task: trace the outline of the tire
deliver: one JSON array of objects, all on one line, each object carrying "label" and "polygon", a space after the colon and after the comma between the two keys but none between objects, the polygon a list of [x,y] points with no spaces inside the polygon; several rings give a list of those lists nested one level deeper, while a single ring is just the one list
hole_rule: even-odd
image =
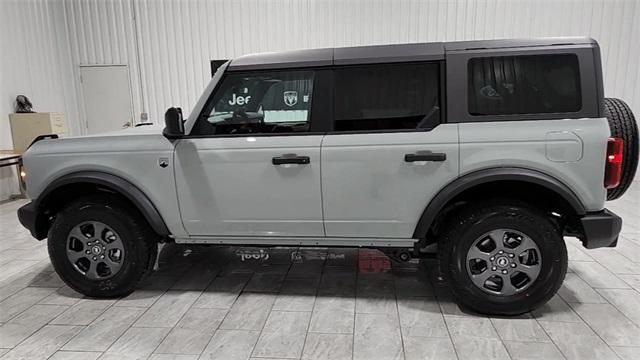
[{"label": "tire", "polygon": [[[526,205],[506,200],[499,202],[475,206],[452,215],[443,229],[439,244],[439,255],[441,270],[451,287],[454,296],[461,305],[478,313],[496,315],[518,315],[532,310],[542,305],[552,298],[560,287],[566,274],[568,261],[565,243],[559,231],[549,218],[539,211]],[[474,257],[470,251],[473,245],[487,234],[498,229],[508,229],[510,234],[524,235],[524,239],[529,239],[535,245],[527,246],[522,241],[523,247],[519,250],[507,251],[501,256],[494,250],[493,263],[488,258],[486,271],[499,272],[507,270],[512,281],[523,279],[523,275],[518,274],[518,269],[525,267],[520,264],[519,251],[537,247],[539,272],[533,281],[528,282],[513,294],[509,295],[493,293],[491,289],[478,287],[473,280],[473,267],[469,264],[483,263],[474,259],[469,261],[467,256]],[[506,265],[496,266],[498,261],[502,262],[505,258],[511,262]],[[516,260],[517,269],[510,268]],[[519,254],[514,258],[507,258],[511,254]],[[481,277],[488,273],[482,272],[477,276]],[[489,281],[484,286],[496,284]],[[523,253],[536,252],[536,250],[530,250]],[[478,246],[484,242],[480,241]]]},{"label": "tire", "polygon": [[[104,194],[78,199],[58,213],[48,235],[48,251],[54,269],[66,284],[77,292],[93,298],[113,298],[127,295],[134,291],[137,284],[151,268],[156,255],[157,248],[153,232],[137,210],[116,195]],[[106,237],[117,240],[106,244]],[[80,257],[74,264],[70,258]],[[96,234],[103,225],[105,230],[101,230],[101,235]],[[97,261],[91,262],[94,254]],[[111,261],[112,257],[118,261]],[[87,271],[82,273],[81,268]],[[109,257],[101,261],[105,256]],[[88,260],[90,266],[86,266]]]},{"label": "tire", "polygon": [[623,195],[631,184],[635,175],[638,164],[639,148],[638,127],[633,114],[630,108],[624,101],[614,98],[604,98],[605,112],[605,116],[607,117],[612,137],[621,138],[624,142],[622,172],[622,178],[619,186],[615,188],[607,190],[607,200],[613,200],[617,199]]}]

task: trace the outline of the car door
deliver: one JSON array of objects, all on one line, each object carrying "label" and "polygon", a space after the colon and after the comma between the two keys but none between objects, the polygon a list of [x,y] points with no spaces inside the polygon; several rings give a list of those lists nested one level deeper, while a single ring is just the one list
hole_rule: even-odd
[{"label": "car door", "polygon": [[433,196],[443,187],[458,176],[458,125],[441,123],[441,102],[440,65],[437,61],[423,63],[387,64],[343,67],[335,69],[334,130],[324,138],[321,151],[323,200],[326,235],[332,237],[355,237],[411,239],[421,214]]},{"label": "car door", "polygon": [[274,71],[230,72],[225,75],[217,89],[210,98],[190,133],[176,145],[175,164],[177,190],[183,224],[190,236],[324,236],[320,184],[320,146],[322,134],[313,132],[311,125],[311,104],[313,95],[314,71],[304,71]]}]

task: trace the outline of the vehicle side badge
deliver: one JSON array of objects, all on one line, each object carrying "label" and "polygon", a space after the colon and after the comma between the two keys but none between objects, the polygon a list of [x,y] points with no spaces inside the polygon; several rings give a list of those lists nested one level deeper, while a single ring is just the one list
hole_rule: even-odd
[{"label": "vehicle side badge", "polygon": [[161,157],[160,159],[159,157],[159,163],[158,163],[161,168],[166,168],[169,164],[169,159],[165,157]]}]

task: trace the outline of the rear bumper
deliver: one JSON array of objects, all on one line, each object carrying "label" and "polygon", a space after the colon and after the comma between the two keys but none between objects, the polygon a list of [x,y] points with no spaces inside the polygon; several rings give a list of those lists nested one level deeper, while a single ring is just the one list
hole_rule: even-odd
[{"label": "rear bumper", "polygon": [[29,230],[33,237],[39,240],[45,239],[46,235],[46,231],[43,231],[42,226],[39,226],[37,207],[34,202],[31,202],[19,208],[17,212],[18,218],[20,222],[25,228]]},{"label": "rear bumper", "polygon": [[603,247],[612,247],[616,246],[622,225],[622,218],[607,209],[598,212],[588,213],[580,219],[583,230],[583,235],[581,239],[584,247],[591,249]]}]

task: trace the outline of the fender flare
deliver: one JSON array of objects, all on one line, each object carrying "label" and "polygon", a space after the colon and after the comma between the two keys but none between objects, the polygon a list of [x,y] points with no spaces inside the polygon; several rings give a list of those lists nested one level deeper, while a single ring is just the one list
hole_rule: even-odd
[{"label": "fender flare", "polygon": [[537,171],[523,168],[511,167],[502,167],[498,168],[492,168],[475,171],[464,175],[456,179],[440,190],[427,206],[423,212],[416,226],[413,236],[416,239],[422,239],[426,237],[427,233],[433,222],[444,207],[450,200],[464,191],[479,185],[497,181],[520,181],[542,186],[554,192],[563,198],[573,209],[578,215],[582,215],[586,214],[586,209],[575,193],[566,185],[557,179],[544,173]]},{"label": "fender flare", "polygon": [[[161,215],[148,197],[137,187],[128,181],[118,176],[108,173],[93,171],[87,171],[85,172],[77,172],[64,175],[51,182],[34,202],[38,213],[38,217],[42,216],[43,210],[41,206],[46,203],[48,196],[61,187],[67,185],[77,183],[92,184],[108,188],[120,194],[130,201],[140,212],[155,232],[161,236],[168,236],[170,233]],[[46,234],[38,234],[45,238]]]}]

